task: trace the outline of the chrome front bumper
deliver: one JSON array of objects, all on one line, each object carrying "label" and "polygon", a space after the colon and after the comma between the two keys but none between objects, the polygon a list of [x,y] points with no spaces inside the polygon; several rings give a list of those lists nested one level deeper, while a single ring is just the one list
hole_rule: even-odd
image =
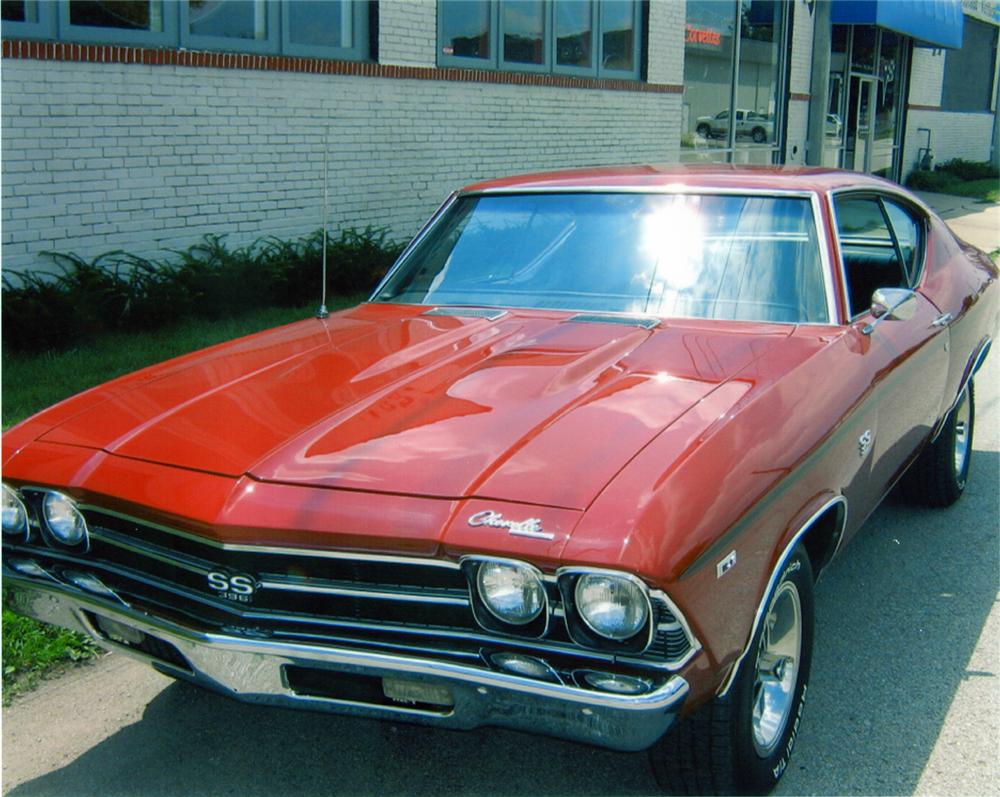
[{"label": "chrome front bumper", "polygon": [[[683,678],[674,674],[656,690],[635,696],[606,693],[448,662],[357,650],[199,632],[114,602],[99,598],[54,581],[46,582],[14,574],[5,568],[4,586],[12,588],[15,610],[44,622],[86,633],[106,648],[136,656],[164,672],[243,701],[463,729],[492,725],[538,733],[624,751],[644,750],[662,736],[674,721],[690,688]],[[290,686],[288,673],[298,667],[332,678],[399,679],[411,684],[444,687],[451,696],[453,706],[417,707],[305,695]],[[138,651],[110,639],[90,620],[93,614],[116,621],[175,647],[190,668]]]}]

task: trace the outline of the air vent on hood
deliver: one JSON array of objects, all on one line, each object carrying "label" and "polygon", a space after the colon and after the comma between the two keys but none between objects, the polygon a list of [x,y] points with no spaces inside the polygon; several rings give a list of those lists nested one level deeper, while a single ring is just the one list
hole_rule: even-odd
[{"label": "air vent on hood", "polygon": [[576,314],[568,319],[570,321],[586,323],[600,323],[615,324],[640,327],[646,329],[651,329],[659,324],[659,320],[655,318],[636,316],[626,316],[606,314],[584,314]]},{"label": "air vent on hood", "polygon": [[453,316],[477,318],[481,318],[492,321],[496,320],[507,314],[506,310],[491,308],[447,307],[436,307],[423,313],[423,315],[434,316]]}]

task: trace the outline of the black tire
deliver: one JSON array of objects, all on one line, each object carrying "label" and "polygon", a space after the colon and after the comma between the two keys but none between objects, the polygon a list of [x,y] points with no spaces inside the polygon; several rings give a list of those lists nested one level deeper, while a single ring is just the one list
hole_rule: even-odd
[{"label": "black tire", "polygon": [[955,503],[964,491],[970,470],[975,416],[974,387],[971,380],[960,396],[955,408],[951,411],[937,439],[932,443],[928,444],[911,466],[900,483],[902,494],[910,502],[932,507],[946,507]]},{"label": "black tire", "polygon": [[765,142],[767,137],[766,132],[763,128],[757,127],[752,130],[752,138],[755,143],[761,143]]},{"label": "black tire", "polygon": [[[783,567],[781,575],[768,597],[767,610],[727,695],[715,698],[674,728],[649,751],[653,772],[660,786],[670,794],[766,794],[772,790],[785,770],[796,739],[806,694],[811,663],[814,619],[813,575],[808,553],[798,545]],[[765,680],[776,688],[783,685],[788,663],[768,675],[763,659],[768,651],[774,658],[774,648],[767,651],[765,637],[771,638],[776,627],[786,631],[796,606],[799,630],[797,668],[791,673],[786,696],[780,698],[780,721],[772,725],[755,718],[755,703],[759,703]],[[778,642],[788,639],[787,632]]]},{"label": "black tire", "polygon": [[707,139],[711,137],[711,129],[709,125],[702,123],[697,126],[696,131],[697,135]]}]

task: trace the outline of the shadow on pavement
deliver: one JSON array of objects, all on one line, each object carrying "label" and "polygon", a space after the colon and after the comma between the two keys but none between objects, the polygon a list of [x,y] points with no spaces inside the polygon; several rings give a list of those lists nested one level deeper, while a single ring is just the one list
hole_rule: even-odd
[{"label": "shadow on pavement", "polygon": [[[927,763],[956,690],[964,679],[994,677],[966,669],[997,592],[998,552],[996,537],[998,454],[976,450],[974,474],[964,499],[948,511],[914,509],[890,499],[871,519],[819,584],[817,652],[807,707],[796,753],[778,793],[845,794],[912,793]],[[644,754],[624,755],[498,729],[461,733],[321,714],[261,708],[245,705],[181,684],[166,687],[148,706],[142,720],[119,731],[61,769],[14,788],[10,795],[109,795],[440,794],[648,794],[656,791]]]}]

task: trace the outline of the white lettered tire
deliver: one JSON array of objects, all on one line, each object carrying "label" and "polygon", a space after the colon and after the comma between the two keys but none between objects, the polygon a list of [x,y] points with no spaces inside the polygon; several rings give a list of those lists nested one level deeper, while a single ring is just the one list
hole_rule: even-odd
[{"label": "white lettered tire", "polygon": [[787,767],[797,736],[807,692],[812,653],[814,614],[812,567],[806,550],[798,545],[782,566],[780,575],[768,596],[764,615],[727,695],[713,700],[678,725],[649,751],[656,780],[667,792],[681,794],[765,794],[772,790]]}]

